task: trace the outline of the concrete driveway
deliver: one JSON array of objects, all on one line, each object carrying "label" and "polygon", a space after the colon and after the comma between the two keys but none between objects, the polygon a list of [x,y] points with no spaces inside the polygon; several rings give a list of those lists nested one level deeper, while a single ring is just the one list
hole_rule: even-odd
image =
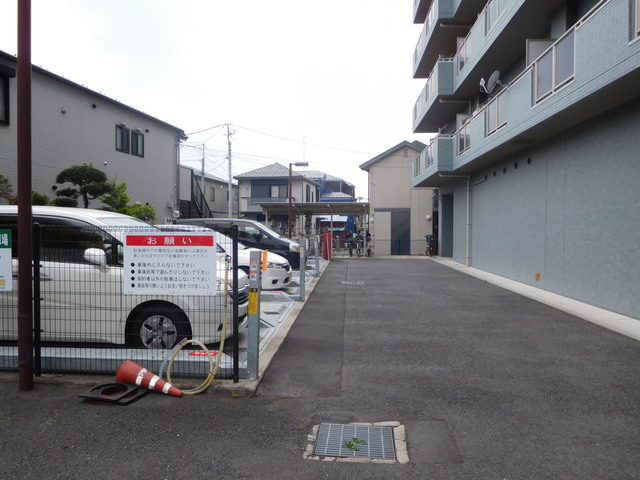
[{"label": "concrete driveway", "polygon": [[[0,382],[0,428],[2,432],[1,478],[152,478],[359,479],[640,479],[640,342],[425,258],[335,258],[324,272],[253,395],[235,395],[229,390],[211,390],[204,395],[175,398],[153,393],[126,407],[82,403],[76,396],[85,389],[68,383],[37,383],[34,392],[17,392],[17,380]],[[308,454],[315,449],[314,426],[326,423],[345,424],[395,422],[405,428],[406,462],[342,461]]]}]

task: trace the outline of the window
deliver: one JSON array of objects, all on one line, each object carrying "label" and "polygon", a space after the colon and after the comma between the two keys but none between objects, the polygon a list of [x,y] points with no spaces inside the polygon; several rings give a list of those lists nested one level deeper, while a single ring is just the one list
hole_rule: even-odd
[{"label": "window", "polygon": [[210,193],[209,197],[209,201],[215,202],[215,196],[216,191],[214,186],[212,186],[209,191]]},{"label": "window", "polygon": [[571,30],[540,57],[535,63],[535,97],[536,103],[554,92],[559,88],[569,81],[573,79],[574,73],[574,31]]},{"label": "window", "polygon": [[15,78],[15,70],[0,63],[0,124],[4,124],[9,125],[10,121],[9,96],[9,86],[10,78]]},{"label": "window", "polygon": [[634,15],[633,17],[635,21],[634,22],[634,37],[639,37],[640,35],[640,0],[635,0],[634,7]]},{"label": "window", "polygon": [[311,201],[311,187],[310,185],[306,185],[305,192],[305,200],[307,203]]},{"label": "window", "polygon": [[131,154],[140,157],[144,157],[144,134],[140,133],[141,132],[133,131],[131,138]]},{"label": "window", "polygon": [[130,153],[130,130],[124,125],[116,125],[116,150],[125,153]]},{"label": "window", "polygon": [[8,78],[0,76],[0,123],[9,124],[9,115],[8,86]]},{"label": "window", "polygon": [[271,188],[271,198],[275,198],[275,199],[288,197],[288,192],[287,194],[288,186],[286,185],[272,185]]}]

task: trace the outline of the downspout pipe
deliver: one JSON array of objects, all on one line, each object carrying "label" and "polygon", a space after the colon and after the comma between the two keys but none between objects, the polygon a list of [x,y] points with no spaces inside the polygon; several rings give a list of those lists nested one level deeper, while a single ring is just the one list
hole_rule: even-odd
[{"label": "downspout pipe", "polygon": [[466,210],[467,210],[466,214],[467,218],[466,223],[466,256],[465,263],[467,267],[471,266],[471,248],[470,244],[471,240],[471,201],[470,197],[471,187],[471,173],[459,175],[453,174],[449,175],[447,174],[439,173],[439,176],[443,178],[467,178],[466,187]]}]

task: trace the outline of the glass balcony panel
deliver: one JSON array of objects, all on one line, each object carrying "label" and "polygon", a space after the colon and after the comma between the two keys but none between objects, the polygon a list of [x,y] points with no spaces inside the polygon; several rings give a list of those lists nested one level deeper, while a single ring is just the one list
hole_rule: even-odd
[{"label": "glass balcony panel", "polygon": [[542,56],[536,64],[536,100],[538,100],[552,91],[553,85],[553,50],[549,50],[546,54]]},{"label": "glass balcony panel", "polygon": [[556,51],[556,74],[555,85],[558,86],[574,76],[574,32],[572,31],[558,43],[555,49]]}]

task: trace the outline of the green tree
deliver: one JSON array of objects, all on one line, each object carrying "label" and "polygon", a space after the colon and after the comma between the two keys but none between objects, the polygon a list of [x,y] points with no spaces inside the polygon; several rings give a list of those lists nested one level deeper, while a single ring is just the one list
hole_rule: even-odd
[{"label": "green tree", "polygon": [[57,197],[55,204],[61,206],[71,206],[69,199],[74,199],[77,206],[77,199],[82,196],[84,208],[88,208],[90,200],[96,199],[104,195],[112,192],[112,183],[108,182],[106,174],[100,170],[95,168],[92,164],[84,164],[80,166],[73,166],[60,172],[56,178],[56,183],[62,184],[69,183],[75,186],[59,189],[56,192]]},{"label": "green tree", "polygon": [[155,208],[148,204],[144,205],[138,202],[134,204],[120,209],[119,208],[118,212],[132,216],[140,219],[149,223],[154,223],[156,220],[156,215]]},{"label": "green tree", "polygon": [[127,188],[127,184],[123,182],[123,183],[116,184],[115,181],[110,182],[112,187],[112,191],[102,196],[100,199],[102,203],[106,205],[105,210],[117,211],[127,206],[130,200],[130,199],[126,192]]},{"label": "green tree", "polygon": [[11,203],[12,199],[12,185],[9,179],[5,175],[0,174],[0,199],[3,199],[10,203]]},{"label": "green tree", "polygon": [[49,197],[43,194],[33,191],[32,192],[32,205],[51,205],[51,201]]}]

